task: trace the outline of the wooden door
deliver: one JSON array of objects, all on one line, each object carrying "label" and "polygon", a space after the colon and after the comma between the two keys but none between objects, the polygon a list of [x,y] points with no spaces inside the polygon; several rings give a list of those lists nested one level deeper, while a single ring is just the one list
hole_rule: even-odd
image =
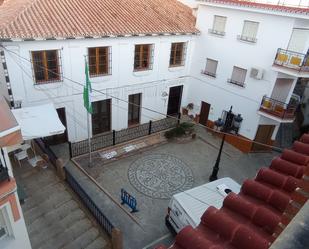
[{"label": "wooden door", "polygon": [[175,87],[171,87],[169,91],[169,97],[168,102],[167,115],[177,116],[180,111],[180,108],[182,96],[183,86],[177,86]]},{"label": "wooden door", "polygon": [[[259,125],[254,141],[265,144],[270,145],[271,145],[271,138],[273,134],[275,127],[275,125]],[[252,149],[252,151],[258,152],[261,151],[268,151],[271,149],[268,147],[266,147],[262,145],[257,144],[253,144]]]},{"label": "wooden door", "polygon": [[106,132],[111,130],[111,99],[107,99],[107,100],[92,102],[93,111],[92,116],[92,134],[95,135]]},{"label": "wooden door", "polygon": [[63,134],[54,135],[54,136],[47,137],[43,140],[49,145],[56,145],[60,144],[65,143],[68,141],[67,132],[67,126],[66,115],[65,108],[60,108],[56,109],[58,116],[60,120],[65,127],[65,130]]},{"label": "wooden door", "polygon": [[200,113],[199,123],[205,126],[207,125],[208,118],[209,114],[210,108],[211,105],[208,103],[202,101]]}]

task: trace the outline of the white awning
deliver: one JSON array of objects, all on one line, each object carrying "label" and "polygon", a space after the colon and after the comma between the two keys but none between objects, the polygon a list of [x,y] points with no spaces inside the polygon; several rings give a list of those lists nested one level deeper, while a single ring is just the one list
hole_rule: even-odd
[{"label": "white awning", "polygon": [[64,125],[61,122],[56,111],[54,106],[50,103],[51,104],[46,104],[38,106],[28,107],[17,109],[12,110],[13,113],[21,129],[22,136],[24,140],[28,140],[38,138],[46,137],[58,134],[64,133],[65,129]]}]

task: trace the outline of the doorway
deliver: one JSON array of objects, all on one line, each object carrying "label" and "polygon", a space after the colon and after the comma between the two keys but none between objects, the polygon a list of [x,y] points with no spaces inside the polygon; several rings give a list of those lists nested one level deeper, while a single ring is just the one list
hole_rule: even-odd
[{"label": "doorway", "polygon": [[[275,125],[259,125],[258,128],[254,141],[265,144],[270,145],[272,140],[271,140],[275,127]],[[268,147],[266,147],[262,145],[254,143],[252,147],[252,151],[257,152],[268,151],[271,149]]]},{"label": "doorway", "polygon": [[45,143],[52,146],[52,145],[56,145],[68,142],[67,130],[67,126],[66,113],[65,108],[59,108],[57,109],[56,109],[58,116],[61,122],[65,127],[65,129],[64,133],[44,138]]},{"label": "doorway", "polygon": [[207,125],[208,117],[209,117],[210,107],[211,105],[208,103],[202,101],[201,103],[201,107],[200,114],[199,123],[205,126]]},{"label": "doorway", "polygon": [[183,86],[177,86],[175,87],[171,87],[169,91],[169,97],[168,102],[167,115],[173,116],[177,116],[179,114],[180,110],[181,101],[182,97]]},{"label": "doorway", "polygon": [[138,125],[140,122],[141,104],[141,93],[137,93],[139,94],[135,94],[129,95],[128,114],[128,124],[129,128],[131,126]]},{"label": "doorway", "polygon": [[102,133],[107,132],[111,130],[111,99],[108,99],[100,101],[92,102],[93,111],[92,116],[92,134],[95,135]]}]

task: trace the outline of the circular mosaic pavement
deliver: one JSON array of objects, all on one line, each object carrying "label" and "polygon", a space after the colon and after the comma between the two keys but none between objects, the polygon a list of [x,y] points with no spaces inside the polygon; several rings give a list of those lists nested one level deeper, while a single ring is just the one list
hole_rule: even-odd
[{"label": "circular mosaic pavement", "polygon": [[140,192],[144,194],[153,198],[164,199],[169,199],[173,195],[188,189],[192,188],[194,180],[193,175],[191,170],[184,162],[177,158],[173,156],[164,154],[155,154],[151,155],[147,155],[137,160],[130,165],[128,172],[128,178],[131,184]]}]

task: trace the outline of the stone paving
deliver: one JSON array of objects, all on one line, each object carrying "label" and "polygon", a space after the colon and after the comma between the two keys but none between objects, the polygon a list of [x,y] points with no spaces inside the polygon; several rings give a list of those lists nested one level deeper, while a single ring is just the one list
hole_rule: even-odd
[{"label": "stone paving", "polygon": [[[103,187],[117,200],[120,202],[120,191],[122,187],[137,199],[139,212],[134,213],[135,218],[139,221],[140,227],[133,223],[124,213],[121,209],[116,207],[116,205],[98,198],[105,198],[98,190],[93,191],[93,195],[106,212],[123,232],[125,248],[131,249],[137,249],[148,248],[147,245],[151,244],[153,246],[152,242],[161,238],[165,240],[169,243],[172,238],[168,230],[165,225],[164,221],[170,196],[175,193],[191,187],[198,186],[207,182],[210,175],[217,156],[221,140],[207,132],[203,128],[198,128],[198,138],[184,143],[176,141],[149,147],[119,160],[115,160],[105,165],[98,159],[91,168],[84,165],[84,169]],[[234,179],[241,184],[245,179],[254,177],[257,171],[260,167],[268,165],[276,153],[251,154],[244,154],[239,151],[229,144],[225,143],[220,165],[219,178],[228,176]],[[175,169],[177,174],[173,175],[173,170],[168,170],[168,163],[172,166],[180,165]],[[86,177],[81,178],[89,188],[93,189],[85,179]],[[117,216],[113,215],[112,209]],[[163,189],[159,188],[163,185]]]},{"label": "stone paving", "polygon": [[18,183],[23,189],[26,195],[25,203],[21,206],[23,211],[24,217],[31,243],[33,249],[56,249],[60,248],[85,249],[110,249],[109,240],[98,229],[95,224],[84,211],[78,202],[64,184],[59,179],[55,174],[51,164],[47,169],[35,168],[32,167],[25,161],[20,169],[19,165],[14,167],[14,174]]}]

